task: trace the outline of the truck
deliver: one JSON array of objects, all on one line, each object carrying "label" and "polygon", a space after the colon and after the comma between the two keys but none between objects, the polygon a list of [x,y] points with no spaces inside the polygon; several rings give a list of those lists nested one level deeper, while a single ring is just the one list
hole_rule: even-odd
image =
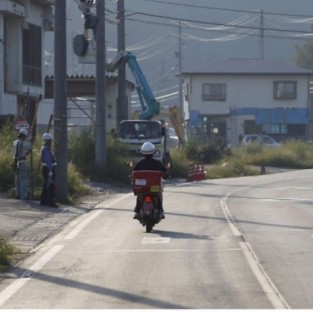
[{"label": "truck", "polygon": [[135,162],[141,158],[139,153],[141,145],[145,142],[149,141],[155,145],[156,151],[154,157],[162,162],[164,166],[168,167],[172,165],[168,143],[168,134],[166,124],[164,120],[153,120],[160,112],[160,103],[156,100],[150,87],[138,63],[134,54],[130,52],[120,51],[114,59],[107,66],[107,72],[115,72],[119,65],[123,62],[127,63],[136,81],[136,89],[139,96],[142,112],[139,113],[138,119],[132,120],[125,120],[120,122],[118,133],[118,141],[127,145],[130,159]]}]

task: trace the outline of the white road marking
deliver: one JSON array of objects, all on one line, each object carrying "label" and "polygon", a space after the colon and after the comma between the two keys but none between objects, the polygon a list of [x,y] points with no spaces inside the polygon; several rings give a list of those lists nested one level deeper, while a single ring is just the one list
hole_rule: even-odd
[{"label": "white road marking", "polygon": [[250,267],[255,276],[259,282],[264,292],[271,302],[275,309],[290,309],[290,307],[277,288],[265,271],[258,260],[257,260],[256,256],[250,246],[247,242],[240,242],[239,244]]},{"label": "white road marking", "polygon": [[222,198],[220,202],[222,211],[227,219],[228,224],[232,231],[235,236],[241,236],[244,242],[239,242],[240,247],[253,273],[259,282],[265,294],[276,310],[277,309],[290,309],[288,304],[272,281],[263,268],[260,263],[257,259],[256,255],[250,246],[245,240],[243,235],[240,230],[233,218],[227,206],[227,200],[230,195],[239,190],[235,190],[223,198]]},{"label": "white road marking", "polygon": [[216,248],[213,248],[209,249],[133,249],[109,250],[103,250],[102,249],[101,254],[108,253],[112,254],[113,253],[139,253],[154,252],[152,253],[159,252],[165,253],[172,252],[180,252],[187,253],[191,252],[192,253],[197,252],[216,251],[224,251],[229,252],[238,251],[242,252],[243,251],[239,248],[220,248],[222,249]]},{"label": "white road marking", "polygon": [[[100,210],[96,210],[98,211],[94,211],[90,216],[85,219],[72,230],[68,235],[63,238],[66,240],[70,240],[76,237],[89,223],[101,214],[104,212]],[[130,196],[130,194],[127,194],[123,196],[113,200],[107,203],[105,203],[105,207],[109,207],[117,203],[125,198]],[[95,207],[98,208],[103,207],[102,203],[99,204]]]},{"label": "white road marking", "polygon": [[157,238],[158,237],[150,238],[146,237],[142,239],[141,243],[144,244],[165,244],[163,243],[167,244],[169,243],[171,238],[167,237]]},{"label": "white road marking", "polygon": [[25,284],[30,280],[33,273],[37,272],[47,264],[64,246],[62,245],[58,245],[54,246],[35,263],[27,270],[22,274],[21,278],[16,279],[16,280],[0,293],[0,307],[18,291]]},{"label": "white road marking", "polygon": [[273,189],[278,190],[287,190],[291,189],[302,190],[312,190],[312,188],[304,187],[291,186],[287,187],[273,187]]},{"label": "white road marking", "polygon": [[231,230],[235,237],[236,236],[241,236],[241,233],[236,226],[235,222],[232,219],[231,215],[229,211],[226,203],[228,196],[227,196],[223,198],[222,198],[220,202],[221,208],[224,215]]},{"label": "white road marking", "polygon": [[313,199],[296,198],[264,198],[262,199],[257,199],[258,201],[271,202],[313,202]]},{"label": "white road marking", "polygon": [[[98,208],[109,207],[121,201],[126,198],[132,196],[130,195],[134,195],[131,193],[127,193],[129,194],[126,194],[115,199],[114,199],[111,201],[107,203],[105,201],[98,204],[95,208]],[[103,204],[104,202],[104,206]]]},{"label": "white road marking", "polygon": [[86,219],[85,219],[72,230],[68,235],[63,238],[66,240],[70,240],[76,237],[88,224],[102,213],[102,211],[95,211]]}]

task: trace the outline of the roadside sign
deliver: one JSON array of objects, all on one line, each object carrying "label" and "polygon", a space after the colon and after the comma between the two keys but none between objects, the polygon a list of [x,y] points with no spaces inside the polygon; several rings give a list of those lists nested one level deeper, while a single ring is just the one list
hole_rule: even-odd
[{"label": "roadside sign", "polygon": [[25,129],[29,129],[29,125],[26,120],[19,120],[21,121],[16,121],[15,128],[17,130],[19,130],[23,128]]}]

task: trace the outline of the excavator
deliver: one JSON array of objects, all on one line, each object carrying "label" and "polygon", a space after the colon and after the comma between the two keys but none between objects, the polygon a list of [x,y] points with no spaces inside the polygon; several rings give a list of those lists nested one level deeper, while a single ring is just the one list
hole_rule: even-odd
[{"label": "excavator", "polygon": [[[127,144],[131,160],[135,162],[140,158],[139,151],[142,144],[148,141],[154,144],[156,148],[155,158],[160,160],[167,167],[172,165],[170,154],[170,149],[168,143],[169,137],[166,124],[164,120],[155,120],[160,114],[160,103],[156,100],[148,83],[133,53],[129,52],[120,51],[117,55],[107,66],[107,72],[115,72],[119,65],[123,62],[128,65],[136,81],[136,87],[140,101],[142,110],[138,115],[136,119],[121,121],[119,126],[118,137],[119,142]],[[173,118],[173,125],[175,129],[179,123],[177,122],[179,113],[174,107],[168,116]],[[181,130],[175,132],[183,138]]]}]

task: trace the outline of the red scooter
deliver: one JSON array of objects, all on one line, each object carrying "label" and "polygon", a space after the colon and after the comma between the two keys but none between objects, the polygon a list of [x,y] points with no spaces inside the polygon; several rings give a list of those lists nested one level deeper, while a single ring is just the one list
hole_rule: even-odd
[{"label": "red scooter", "polygon": [[140,207],[140,223],[146,228],[146,232],[151,232],[155,224],[159,223],[160,219],[159,210],[159,201],[161,201],[159,195],[163,190],[163,172],[146,170],[142,170],[138,171],[133,171],[132,176],[132,188],[134,193],[138,198],[139,203]]}]

